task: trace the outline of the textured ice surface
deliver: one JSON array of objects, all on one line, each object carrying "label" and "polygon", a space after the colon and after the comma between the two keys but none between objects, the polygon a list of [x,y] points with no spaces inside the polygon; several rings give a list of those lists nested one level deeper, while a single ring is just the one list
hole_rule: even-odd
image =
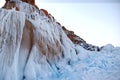
[{"label": "textured ice surface", "polygon": [[23,29],[25,22],[25,14],[21,12],[16,12],[12,10],[8,10],[0,9],[0,80],[18,80],[19,76],[18,67],[20,64],[18,62],[19,52],[21,41],[23,30]]},{"label": "textured ice surface", "polygon": [[22,12],[19,11],[9,10],[0,9],[0,80],[120,80],[120,48],[118,47],[114,47],[110,44],[103,47],[100,52],[94,51],[90,51],[86,50],[80,46],[78,45],[73,44],[66,35],[60,26],[57,25],[56,22],[46,16],[42,11],[38,12],[33,10],[32,12],[29,12],[28,7],[31,7],[26,3],[24,4],[18,3]]}]

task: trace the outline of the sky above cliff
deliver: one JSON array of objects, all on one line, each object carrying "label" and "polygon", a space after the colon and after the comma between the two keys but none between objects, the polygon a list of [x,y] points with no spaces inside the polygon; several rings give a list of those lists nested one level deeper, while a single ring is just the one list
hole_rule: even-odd
[{"label": "sky above cliff", "polygon": [[[58,22],[59,22],[64,26],[70,30],[74,31],[74,32],[88,42],[88,43],[100,46],[107,44],[112,44],[116,46],[120,46],[120,11],[120,2],[117,0],[97,0],[99,1],[92,0],[88,2],[87,0],[82,1],[76,0],[59,0],[61,1],[55,0],[36,0],[36,4],[40,7],[38,8],[43,8],[45,9],[55,17]],[[0,7],[3,6],[4,2],[4,0],[1,0],[0,3]]]},{"label": "sky above cliff", "polygon": [[[39,2],[52,3],[75,3],[86,2],[86,3],[90,2],[94,3],[99,2],[105,3],[105,2],[109,3],[107,2],[120,2],[119,0],[40,0],[41,1]],[[36,0],[36,1],[40,1],[38,0]]]}]

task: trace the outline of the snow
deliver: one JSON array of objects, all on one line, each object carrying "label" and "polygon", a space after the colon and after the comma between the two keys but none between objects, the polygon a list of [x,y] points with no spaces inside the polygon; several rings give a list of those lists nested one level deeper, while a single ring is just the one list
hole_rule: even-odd
[{"label": "snow", "polygon": [[[99,52],[97,51],[90,51],[85,49],[79,45],[77,45],[73,44],[64,32],[60,26],[58,26],[56,22],[46,16],[43,12],[39,12],[32,10],[32,12],[29,12],[28,7],[29,7],[27,3],[23,4],[19,3],[20,4],[16,4],[21,7],[21,11],[10,10],[0,9],[0,80],[120,80],[120,47],[115,47],[110,44],[103,46]],[[34,36],[32,47],[31,46],[30,50],[27,48],[22,48],[22,39],[25,34],[23,31],[26,26],[25,22],[28,21],[32,24],[33,33],[30,32],[30,30],[26,30]],[[28,35],[27,34],[26,39],[27,41],[27,36],[30,36]]]}]

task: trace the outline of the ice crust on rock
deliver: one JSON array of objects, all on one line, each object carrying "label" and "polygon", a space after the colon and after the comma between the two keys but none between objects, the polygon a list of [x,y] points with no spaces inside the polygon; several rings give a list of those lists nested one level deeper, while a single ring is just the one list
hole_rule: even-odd
[{"label": "ice crust on rock", "polygon": [[100,51],[93,51],[87,50],[79,45],[73,43],[68,37],[63,29],[61,25],[58,25],[52,15],[46,15],[44,10],[39,10],[33,6],[27,3],[20,1],[16,1],[16,5],[19,9],[19,11],[16,11],[16,9],[6,9],[6,7],[3,8],[5,9],[0,9],[0,80],[120,80],[120,49],[119,47],[115,47],[111,45],[110,44],[103,47],[102,47]]}]

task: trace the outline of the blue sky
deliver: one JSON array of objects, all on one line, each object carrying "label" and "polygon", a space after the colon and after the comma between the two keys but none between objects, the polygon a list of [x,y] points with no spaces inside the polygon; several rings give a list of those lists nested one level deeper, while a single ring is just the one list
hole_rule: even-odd
[{"label": "blue sky", "polygon": [[[43,8],[45,9],[55,17],[57,21],[61,23],[61,25],[63,25],[70,30],[72,30],[78,35],[87,41],[88,43],[100,46],[108,44],[112,44],[116,46],[120,46],[120,11],[120,1],[118,0],[88,0],[90,1],[84,0],[85,1],[79,0],[59,0],[61,1],[55,0],[36,0],[36,4],[40,7],[38,8]],[[4,1],[5,0],[1,0],[1,2]],[[1,5],[1,3],[0,2],[0,7]]]}]

